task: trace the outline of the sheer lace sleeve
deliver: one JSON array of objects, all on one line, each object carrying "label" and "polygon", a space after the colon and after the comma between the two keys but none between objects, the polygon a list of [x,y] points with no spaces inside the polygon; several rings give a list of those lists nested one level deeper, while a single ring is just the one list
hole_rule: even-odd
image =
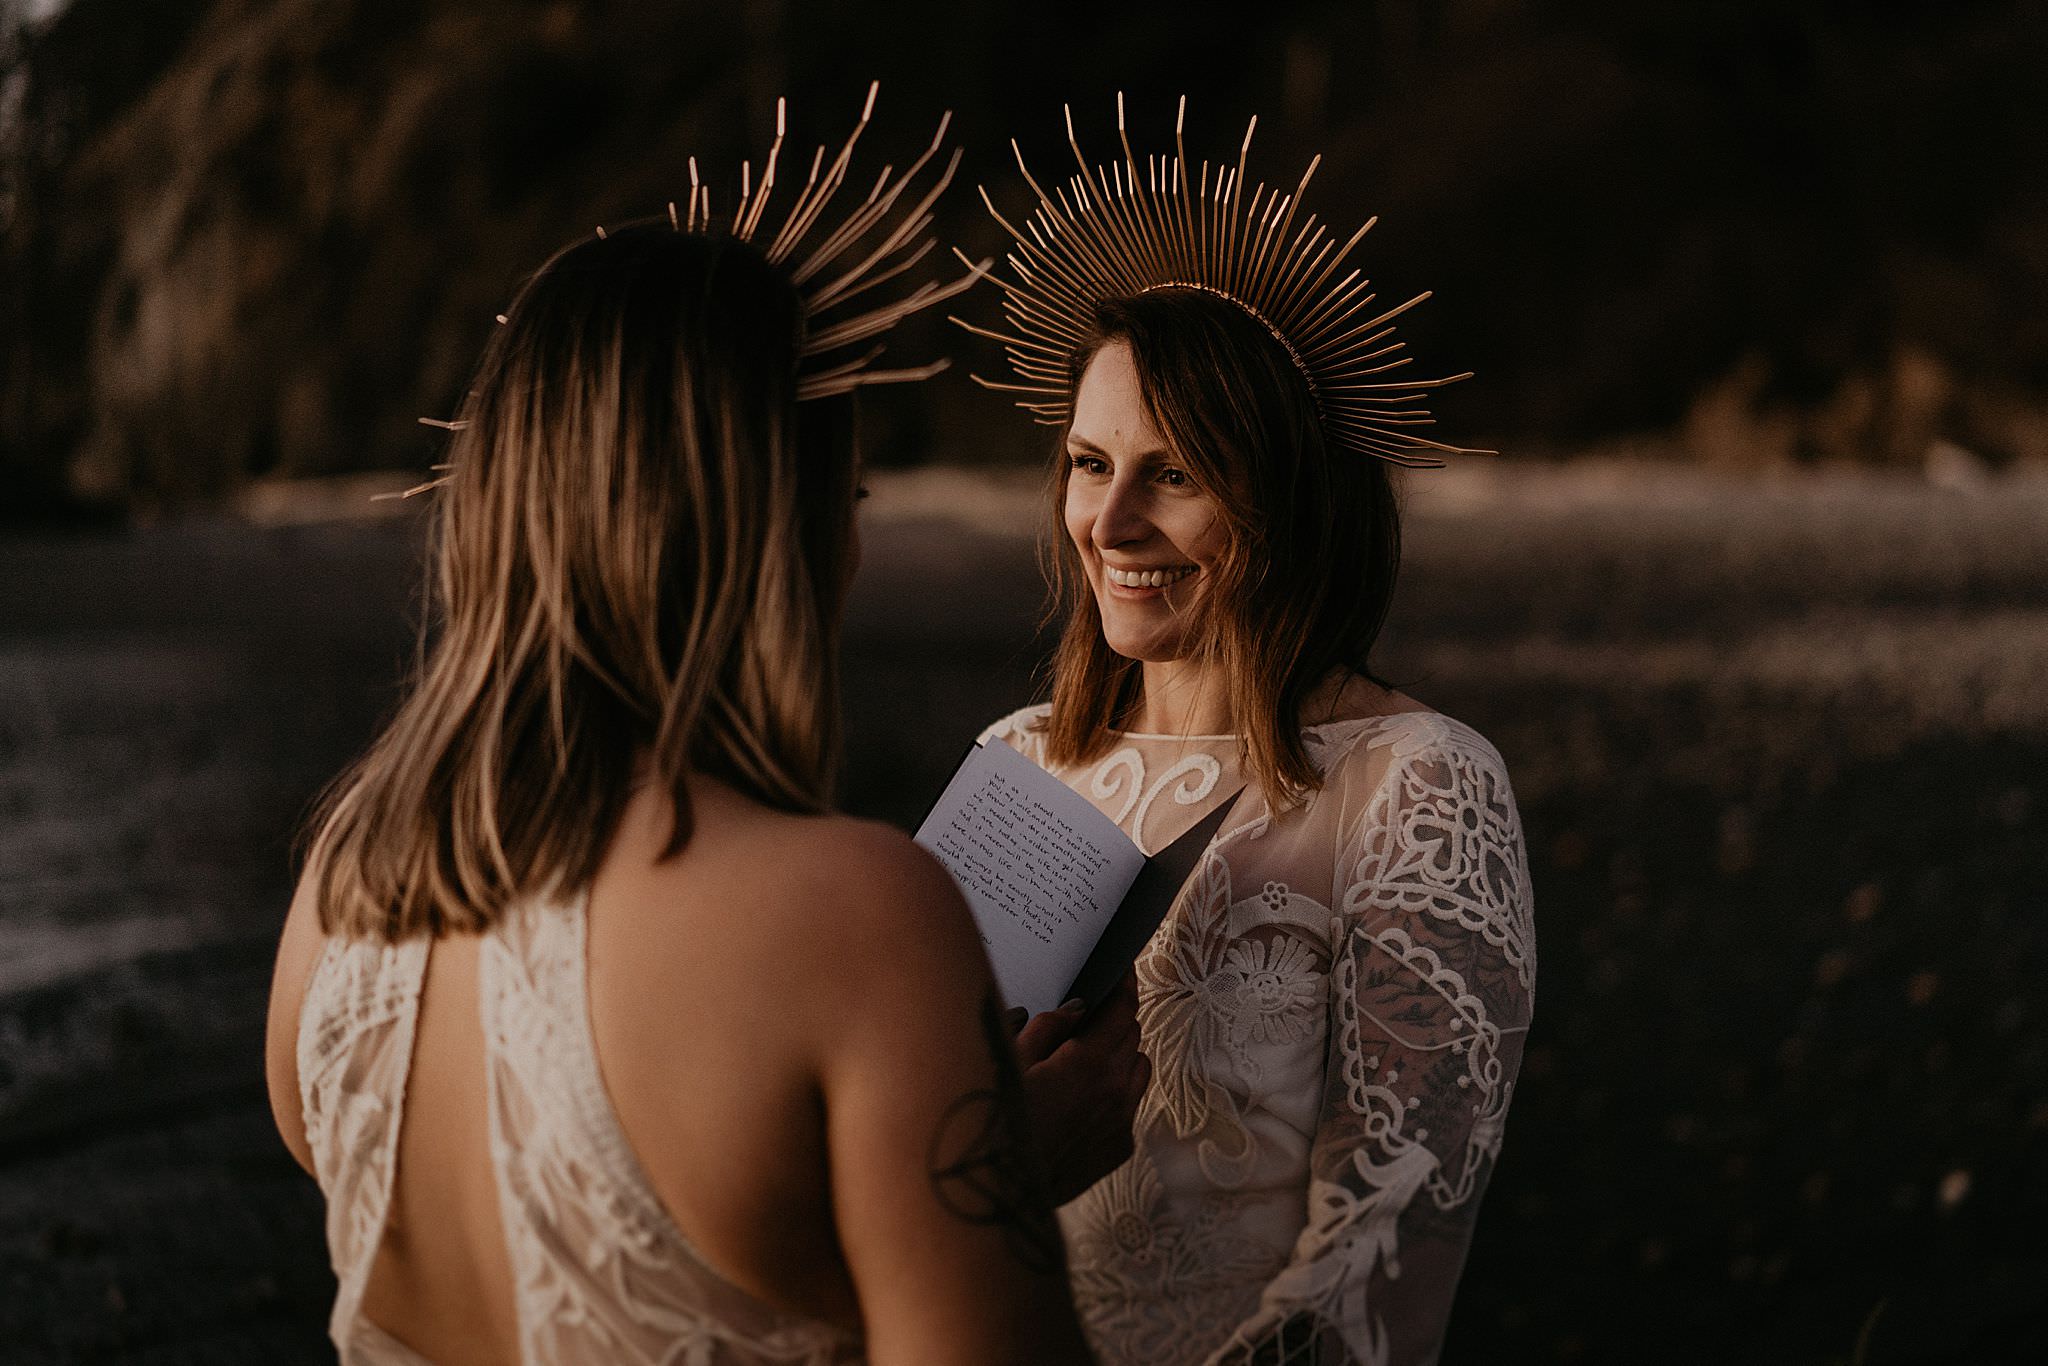
[{"label": "sheer lace sleeve", "polygon": [[1435,719],[1400,734],[1385,778],[1348,822],[1340,847],[1332,930],[1329,1045],[1323,1103],[1310,1160],[1307,1222],[1287,1266],[1269,1284],[1255,1313],[1211,1362],[1399,1366],[1436,1360],[1483,1191],[1495,1159],[1532,1009],[1535,962],[1530,894],[1518,814],[1503,766],[1489,744],[1462,726]]}]

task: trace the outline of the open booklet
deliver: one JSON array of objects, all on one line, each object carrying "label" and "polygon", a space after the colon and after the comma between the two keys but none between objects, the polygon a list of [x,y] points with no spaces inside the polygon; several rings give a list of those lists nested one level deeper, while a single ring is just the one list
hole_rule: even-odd
[{"label": "open booklet", "polygon": [[1001,740],[991,739],[971,750],[915,836],[949,869],[969,903],[1005,1001],[1039,1014],[1077,996],[1093,1007],[1112,990],[1148,942],[1234,801],[1226,801],[1173,843],[1149,859],[1104,813]]}]

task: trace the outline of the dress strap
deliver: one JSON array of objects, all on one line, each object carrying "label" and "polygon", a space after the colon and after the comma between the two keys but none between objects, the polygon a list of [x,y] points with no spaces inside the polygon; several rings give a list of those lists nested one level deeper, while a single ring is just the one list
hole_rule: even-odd
[{"label": "dress strap", "polygon": [[395,1174],[398,1141],[422,987],[432,941],[422,937],[399,942],[329,937],[307,989],[296,1037],[300,1100],[318,1180],[327,1198],[326,1238],[339,1285],[329,1329],[345,1365],[364,1359],[354,1347],[361,1340],[360,1305],[388,1215]]}]

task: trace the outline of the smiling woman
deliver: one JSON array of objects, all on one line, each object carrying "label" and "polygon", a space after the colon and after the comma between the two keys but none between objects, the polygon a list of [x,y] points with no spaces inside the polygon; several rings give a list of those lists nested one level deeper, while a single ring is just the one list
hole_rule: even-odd
[{"label": "smiling woman", "polygon": [[1062,626],[1047,700],[989,729],[1093,802],[1146,851],[1161,849],[1226,802],[1236,802],[1138,962],[1139,1024],[1153,1071],[1129,1161],[1062,1209],[1076,1303],[1099,1358],[1116,1366],[1416,1364],[1437,1359],[1482,1194],[1498,1152],[1533,1002],[1535,943],[1520,820],[1501,758],[1483,737],[1377,680],[1368,661],[1390,603],[1399,562],[1399,525],[1387,464],[1436,464],[1417,403],[1438,380],[1379,380],[1402,363],[1385,314],[1354,324],[1372,298],[1355,273],[1318,294],[1342,263],[1260,189],[1242,212],[1243,167],[1191,194],[1184,156],[1135,161],[1108,171],[1081,166],[1085,194],[1044,199],[1012,261],[1006,342],[1029,410],[1058,424],[1050,566]]},{"label": "smiling woman", "polygon": [[1242,722],[1249,768],[1273,791],[1299,793],[1315,780],[1298,726],[1307,692],[1337,668],[1371,679],[1367,658],[1391,602],[1399,556],[1399,519],[1385,466],[1374,460],[1323,460],[1315,404],[1282,352],[1242,310],[1203,291],[1167,289],[1098,304],[1094,333],[1074,355],[1075,401],[1054,497],[1068,543],[1052,561],[1066,624],[1055,659],[1050,752],[1056,762],[1077,763],[1101,756],[1117,726],[1152,733],[1216,733]]}]

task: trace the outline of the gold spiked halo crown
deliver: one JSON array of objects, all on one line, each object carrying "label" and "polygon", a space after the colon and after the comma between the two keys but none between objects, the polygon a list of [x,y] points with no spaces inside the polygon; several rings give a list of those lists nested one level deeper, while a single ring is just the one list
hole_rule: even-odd
[{"label": "gold spiked halo crown", "polygon": [[[988,263],[969,264],[969,274],[948,282],[929,281],[894,300],[850,302],[912,268],[932,250],[933,204],[952,181],[961,156],[957,147],[937,178],[910,207],[899,212],[898,203],[940,151],[950,124],[950,111],[942,117],[929,147],[900,174],[885,164],[865,198],[830,230],[819,227],[848,177],[855,146],[872,119],[880,83],[870,85],[859,120],[828,166],[823,145],[814,152],[807,178],[778,229],[764,228],[767,207],[776,187],[787,129],[786,99],[777,100],[776,132],[757,185],[750,161],[743,162],[736,206],[727,213],[714,207],[711,186],[702,180],[695,156],[688,159],[690,187],[685,207],[667,203],[668,221],[677,232],[722,233],[756,245],[798,290],[804,326],[799,363],[797,399],[812,400],[869,385],[922,380],[948,367],[947,359],[911,368],[873,369],[885,346],[878,338],[907,316],[961,293],[985,274]],[[436,465],[442,476],[390,497],[409,497],[445,483],[447,466]],[[465,421],[421,417],[422,424],[452,430],[467,426]]]},{"label": "gold spiked halo crown", "polygon": [[1261,325],[1284,350],[1306,383],[1330,444],[1406,467],[1441,467],[1445,454],[1492,454],[1431,441],[1414,431],[1434,421],[1423,403],[1428,391],[1470,377],[1470,373],[1416,380],[1394,374],[1412,360],[1391,337],[1393,320],[1429,296],[1426,292],[1385,312],[1370,312],[1375,296],[1357,268],[1338,276],[1375,217],[1341,243],[1312,213],[1296,221],[1301,199],[1322,158],[1313,159],[1291,195],[1261,183],[1245,197],[1246,163],[1257,119],[1247,129],[1235,167],[1202,161],[1198,172],[1188,161],[1184,140],[1186,98],[1181,98],[1172,155],[1149,154],[1142,165],[1132,152],[1121,93],[1116,103],[1123,160],[1091,165],[1076,138],[1070,106],[1065,124],[1079,171],[1048,193],[1030,171],[1014,138],[1011,143],[1020,170],[1038,202],[1020,230],[999,211],[984,187],[981,199],[1014,242],[1006,258],[1016,278],[991,277],[1003,291],[1008,334],[952,319],[966,329],[1004,344],[1017,383],[1000,383],[973,376],[983,387],[1018,394],[1018,405],[1049,426],[1068,420],[1073,400],[1069,358],[1091,335],[1096,304],[1166,290],[1192,290],[1228,301]]},{"label": "gold spiked halo crown", "polygon": [[[702,180],[695,156],[688,159],[690,187],[685,208],[667,203],[669,224],[678,232],[723,233],[758,246],[773,265],[784,270],[799,294],[804,327],[800,352],[797,398],[801,401],[849,392],[865,385],[924,380],[948,367],[948,359],[910,368],[872,369],[885,346],[878,338],[907,316],[959,294],[985,275],[988,263],[968,263],[970,273],[949,282],[929,281],[899,298],[852,308],[848,302],[914,267],[934,247],[932,206],[954,177],[961,155],[957,147],[934,183],[891,225],[898,203],[942,147],[952,114],[943,115],[929,147],[899,175],[886,164],[863,201],[829,231],[818,227],[848,177],[855,145],[871,121],[880,86],[871,82],[860,118],[828,167],[823,146],[816,148],[806,180],[779,227],[769,234],[762,225],[776,184],[787,130],[786,99],[777,98],[776,133],[757,186],[749,160],[742,163],[737,205],[728,214],[713,207],[711,186]],[[372,496],[408,498],[446,483],[451,465],[434,465],[437,477],[401,492]],[[467,421],[422,417],[421,424],[459,431]],[[846,350],[864,342],[870,344],[849,357]],[[608,236],[601,224],[595,235]]]},{"label": "gold spiked halo crown", "polygon": [[[952,114],[943,115],[929,147],[899,175],[886,164],[863,201],[835,227],[820,233],[819,225],[848,176],[854,148],[873,116],[880,83],[870,85],[859,120],[828,168],[822,144],[814,153],[807,178],[779,227],[770,234],[762,224],[774,190],[787,129],[786,99],[777,100],[776,131],[757,186],[750,161],[743,162],[737,206],[728,215],[714,210],[710,186],[701,181],[695,157],[689,158],[690,190],[684,213],[668,204],[669,223],[679,231],[723,232],[759,247],[773,265],[783,268],[799,292],[805,322],[798,399],[814,399],[874,384],[921,380],[947,368],[946,359],[915,368],[870,369],[885,347],[877,339],[907,316],[962,292],[984,274],[987,263],[969,265],[969,274],[950,282],[929,281],[899,298],[852,308],[848,302],[914,267],[932,248],[933,205],[951,182],[962,154],[957,147],[934,183],[891,225],[899,201],[942,148]],[[872,344],[850,358],[845,351],[864,342]]]}]

